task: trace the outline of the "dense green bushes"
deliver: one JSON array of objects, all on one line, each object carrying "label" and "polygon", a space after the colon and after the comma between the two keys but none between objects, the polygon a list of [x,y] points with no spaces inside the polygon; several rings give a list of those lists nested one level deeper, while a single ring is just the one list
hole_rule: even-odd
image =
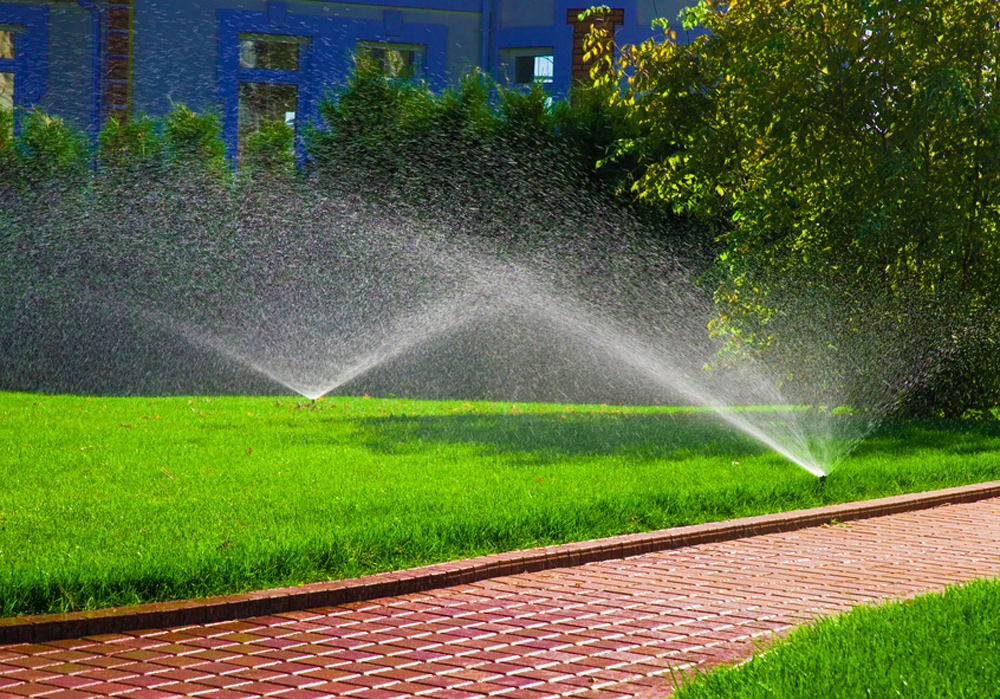
[{"label": "dense green bushes", "polygon": [[[306,135],[307,169],[316,186],[327,192],[369,192],[389,201],[402,201],[462,220],[462,228],[484,234],[515,238],[576,218],[592,219],[602,207],[628,208],[635,214],[626,198],[615,197],[617,185],[629,175],[625,164],[599,169],[595,166],[613,140],[626,136],[608,103],[607,91],[579,89],[572,100],[553,103],[541,86],[526,90],[503,88],[478,71],[465,75],[456,87],[435,95],[417,82],[387,80],[362,65],[344,89],[321,105],[322,128],[310,130]],[[668,234],[674,228],[666,223],[654,229],[656,235]]]},{"label": "dense green bushes", "polygon": [[[648,216],[614,193],[628,174],[625,165],[598,169],[595,163],[614,139],[625,136],[604,92],[580,89],[573,101],[552,103],[541,87],[525,90],[501,87],[480,72],[469,73],[456,87],[434,95],[420,82],[388,79],[363,64],[343,87],[320,103],[321,123],[300,127],[300,167],[296,167],[295,134],[285,123],[268,123],[242,139],[239,169],[231,168],[225,158],[218,113],[197,114],[179,103],[162,119],[139,115],[126,122],[109,119],[90,150],[85,138],[59,120],[36,111],[23,114],[19,137],[0,141],[5,176],[0,184],[0,225],[11,242],[15,237],[49,272],[16,263],[4,273],[49,275],[58,267],[63,282],[71,272],[81,287],[115,288],[122,276],[161,279],[165,290],[194,280],[230,278],[205,269],[210,256],[193,256],[192,250],[214,251],[246,273],[254,255],[281,245],[278,228],[288,228],[294,218],[290,211],[324,206],[323,201],[390,212],[400,218],[432,219],[452,233],[522,245],[589,227],[605,238],[634,236],[639,229],[664,241],[680,228],[673,219]],[[635,221],[645,215],[645,227]]]},{"label": "dense green bushes", "polygon": [[[320,103],[321,124],[304,126],[305,175],[326,190],[390,192],[420,199],[441,188],[450,195],[464,190],[515,189],[525,183],[540,193],[555,186],[588,188],[587,195],[613,190],[627,175],[627,167],[617,164],[600,170],[595,166],[616,139],[625,137],[623,123],[608,105],[607,90],[579,88],[571,101],[553,102],[540,86],[525,90],[502,87],[478,71],[465,75],[457,87],[435,95],[419,82],[388,79],[362,64],[343,88]],[[0,155],[6,164],[4,186],[21,190],[48,181],[84,183],[90,163],[97,178],[169,167],[212,172],[222,182],[228,178],[218,114],[211,111],[198,115],[179,103],[161,120],[139,115],[125,122],[110,118],[98,135],[92,152],[83,136],[58,119],[36,110],[24,113],[18,138],[9,138],[10,129],[0,122]],[[287,170],[294,162],[294,132],[284,123],[264,122],[258,131],[245,137],[240,170]]]}]

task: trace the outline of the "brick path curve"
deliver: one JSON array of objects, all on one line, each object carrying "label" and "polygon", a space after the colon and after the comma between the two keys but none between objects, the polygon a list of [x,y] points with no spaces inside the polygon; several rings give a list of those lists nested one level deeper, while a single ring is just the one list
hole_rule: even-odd
[{"label": "brick path curve", "polygon": [[477,699],[486,696],[526,699],[566,696],[606,699],[634,696],[669,696],[668,670],[745,658],[755,643],[816,616],[841,611],[859,603],[901,597],[1000,572],[1000,497],[847,523],[694,546],[579,566],[498,578],[443,589],[327,608],[197,626],[149,630],[43,643],[0,646],[0,696],[69,699],[112,696],[133,699],[167,699],[176,695],[221,699],[268,696],[302,699],[338,696],[366,699],[402,698]]}]

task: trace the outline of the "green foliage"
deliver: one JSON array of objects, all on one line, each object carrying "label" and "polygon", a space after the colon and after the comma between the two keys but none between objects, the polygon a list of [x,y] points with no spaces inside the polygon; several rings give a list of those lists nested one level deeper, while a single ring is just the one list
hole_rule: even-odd
[{"label": "green foliage", "polygon": [[144,115],[140,115],[129,119],[109,118],[97,136],[97,157],[101,170],[125,171],[155,167],[161,164],[164,156],[165,142],[156,121]]},{"label": "green foliage", "polygon": [[57,183],[63,186],[77,186],[83,183],[88,171],[89,154],[85,138],[65,124],[62,119],[47,115],[37,109],[21,114],[21,129],[14,145],[16,169],[14,178],[21,178],[26,184],[37,185],[48,183]]},{"label": "green foliage", "polygon": [[[14,113],[4,110],[0,110],[0,171],[7,173],[16,173],[16,147],[13,135],[14,119]],[[8,175],[7,182],[0,184],[0,197],[4,190],[11,186],[13,178]]]},{"label": "green foliage", "polygon": [[281,174],[290,174],[295,166],[294,142],[295,138],[294,129],[281,120],[264,120],[257,131],[247,135],[241,165],[256,173]]},{"label": "green foliage", "polygon": [[396,174],[398,167],[395,156],[404,146],[400,141],[407,136],[401,126],[415,114],[419,114],[426,105],[428,93],[418,82],[385,78],[371,63],[361,62],[347,85],[335,95],[323,101],[319,107],[320,117],[326,126],[324,130],[310,129],[305,144],[315,173],[331,184],[347,176],[344,186],[353,188],[366,179],[377,187],[382,186]]},{"label": "green foliage", "polygon": [[[966,350],[953,345],[953,336],[976,342],[974,328],[995,326],[1000,300],[1000,103],[996,98],[1000,77],[1000,9],[991,2],[940,0],[919,3],[878,0],[865,2],[810,0],[782,3],[753,0],[730,4],[703,2],[684,18],[704,25],[711,33],[681,46],[670,36],[623,49],[617,77],[626,87],[612,102],[624,110],[636,137],[619,141],[619,154],[638,157],[644,167],[633,188],[638,198],[711,219],[730,221],[717,274],[719,315],[713,329],[728,339],[734,352],[781,353],[783,348],[770,322],[805,296],[823,294],[837,308],[857,308],[865,299],[880,298],[876,318],[844,317],[846,329],[870,322],[883,326],[887,336],[905,333],[926,362],[925,377],[970,369],[954,363]],[[944,398],[918,409],[960,414],[966,407],[987,408],[1000,402],[1000,375],[992,363],[977,372],[977,386],[955,404]]]},{"label": "green foliage", "polygon": [[13,136],[14,128],[14,111],[0,110],[0,153],[6,152],[13,147],[14,140]]},{"label": "green foliage", "polygon": [[0,343],[8,346],[7,338],[16,335],[25,315],[36,300],[52,293],[53,289],[69,282],[87,263],[79,247],[80,241],[66,234],[67,223],[76,220],[86,208],[90,170],[90,154],[85,137],[71,128],[60,119],[50,117],[37,110],[20,114],[20,132],[14,140],[0,145],[0,260],[0,325],[6,337]]},{"label": "green foliage", "polygon": [[[615,196],[616,189],[629,178],[628,164],[610,163],[598,170],[597,161],[607,155],[606,149],[623,131],[615,109],[608,106],[607,90],[577,90],[572,100],[553,102],[541,86],[504,86],[476,69],[465,74],[456,86],[434,95],[420,82],[391,79],[361,62],[347,84],[320,104],[322,127],[307,131],[305,142],[311,179],[321,190],[339,193],[365,201],[410,206],[451,220],[453,229],[514,242],[552,234],[571,219],[589,221],[637,215],[629,201]],[[649,229],[655,235],[665,235],[672,222],[654,221]]]},{"label": "green foliage", "polygon": [[873,606],[860,606],[842,615],[822,619],[814,624],[794,630],[787,638],[738,667],[729,667],[699,675],[675,691],[677,699],[803,699],[821,696],[828,699],[863,697],[994,697],[1000,682],[1000,580],[982,580],[948,588],[945,592]]},{"label": "green foliage", "polygon": [[534,83],[526,90],[507,89],[498,91],[498,112],[500,132],[511,146],[524,148],[543,144],[552,138],[553,120],[549,103],[550,99],[546,91],[541,85]]},{"label": "green foliage", "polygon": [[625,110],[611,101],[612,91],[610,87],[579,84],[572,87],[569,99],[556,102],[552,107],[552,120],[557,139],[556,148],[573,163],[573,168],[597,182],[602,190],[616,191],[629,188],[636,163],[629,159],[609,160],[609,156],[615,144],[632,136],[632,132],[627,123]]},{"label": "green foliage", "polygon": [[174,104],[172,110],[165,118],[163,129],[168,157],[168,162],[174,166],[185,169],[196,169],[205,173],[221,174],[226,168],[224,145],[221,139],[221,125],[219,115],[209,110],[201,114],[193,112],[182,104]]}]

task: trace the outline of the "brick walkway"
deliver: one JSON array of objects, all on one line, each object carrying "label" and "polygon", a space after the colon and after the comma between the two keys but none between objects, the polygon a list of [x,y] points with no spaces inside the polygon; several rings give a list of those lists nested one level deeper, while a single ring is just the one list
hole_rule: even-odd
[{"label": "brick walkway", "polygon": [[198,626],[150,630],[44,643],[0,646],[0,697],[42,696],[53,699],[113,696],[134,699],[158,699],[181,695],[223,699],[268,696],[302,699],[336,696],[376,699],[399,697],[540,699],[559,696],[604,698],[669,695],[666,670],[743,659],[755,643],[818,615],[841,611],[859,603],[910,595],[955,582],[1000,574],[1000,498],[833,525],[699,545],[575,567],[490,579],[455,587],[328,608]]}]

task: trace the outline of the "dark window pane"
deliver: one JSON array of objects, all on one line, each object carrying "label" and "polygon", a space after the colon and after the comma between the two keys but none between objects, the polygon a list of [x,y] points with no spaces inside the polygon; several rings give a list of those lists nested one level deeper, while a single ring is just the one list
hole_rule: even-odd
[{"label": "dark window pane", "polygon": [[552,83],[553,71],[553,55],[520,55],[514,57],[514,84],[530,84],[536,82],[546,85]]},{"label": "dark window pane", "polygon": [[515,56],[514,82],[518,84],[527,84],[533,82],[534,72],[534,56]]},{"label": "dark window pane", "polygon": [[263,69],[287,71],[298,71],[298,60],[299,42],[294,40],[280,39],[271,39],[241,35],[239,44],[240,56],[240,67],[246,69]]}]

